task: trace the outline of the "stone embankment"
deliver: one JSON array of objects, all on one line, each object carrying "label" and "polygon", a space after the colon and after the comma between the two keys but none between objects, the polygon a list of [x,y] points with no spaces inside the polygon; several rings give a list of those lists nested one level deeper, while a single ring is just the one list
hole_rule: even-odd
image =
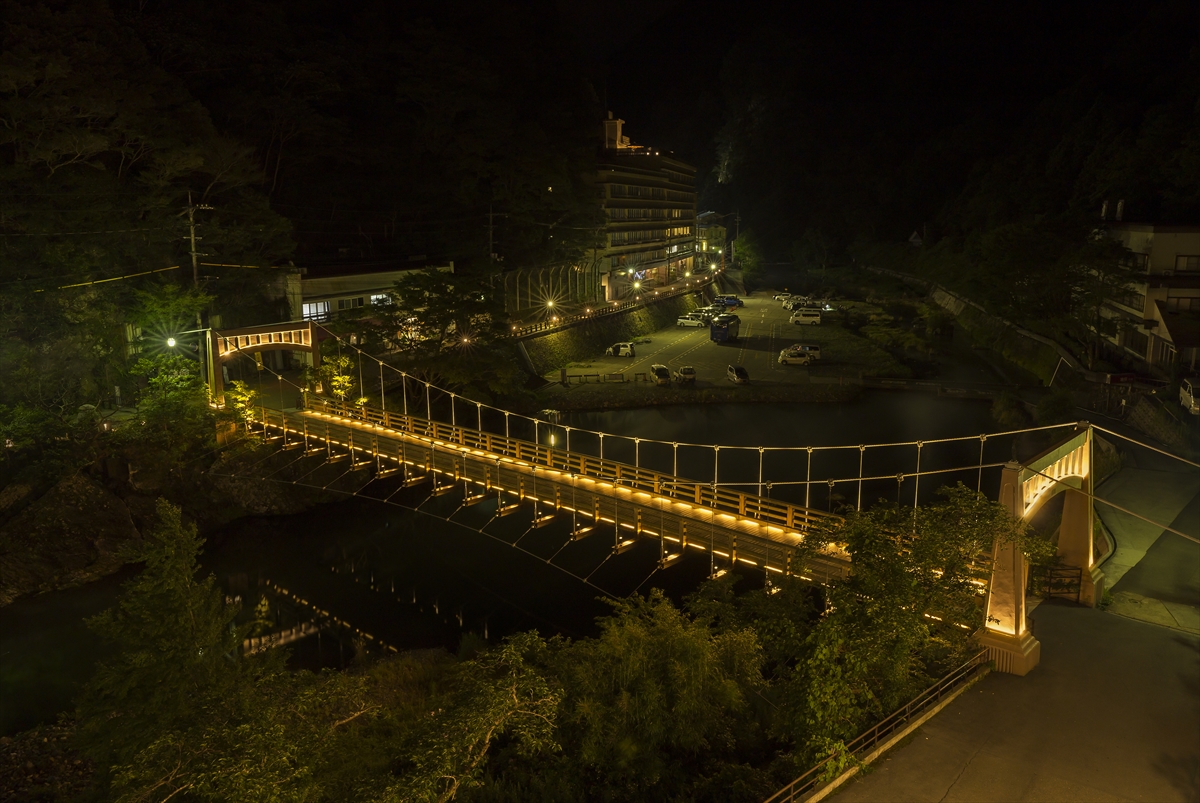
[{"label": "stone embankment", "polygon": [[0,527],[0,606],[21,596],[85,583],[114,572],[124,564],[127,544],[140,538],[139,530],[126,502],[84,474],[77,474],[61,480],[46,493],[31,502]]}]

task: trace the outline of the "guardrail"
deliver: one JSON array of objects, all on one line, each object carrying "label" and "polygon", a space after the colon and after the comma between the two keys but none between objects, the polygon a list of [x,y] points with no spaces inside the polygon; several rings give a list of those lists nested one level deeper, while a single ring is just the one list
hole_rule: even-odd
[{"label": "guardrail", "polygon": [[[505,436],[366,406],[361,407],[327,399],[319,399],[320,407],[314,411],[382,427],[428,440],[477,450],[490,456],[507,457],[571,474],[576,474],[683,501],[689,504],[802,531],[821,521],[840,521],[840,517],[769,498],[737,491],[709,483],[702,483],[586,454],[562,450]],[[264,424],[287,427],[287,414],[264,408]]]},{"label": "guardrail", "polygon": [[598,302],[595,308],[583,313],[561,316],[556,321],[546,321],[522,326],[514,325],[508,336],[516,338],[557,330],[584,322],[627,311],[659,301],[695,292],[712,283],[713,276],[694,276],[689,284],[671,289],[648,292],[654,295],[644,295],[639,299],[616,302]]},{"label": "guardrail", "polygon": [[[902,729],[911,721],[984,672],[989,667],[984,649],[943,677],[931,687],[847,744],[846,751],[860,760],[867,756],[889,737]],[[827,766],[833,758],[827,758],[770,797],[765,803],[802,803],[819,786],[823,785],[823,777]]]}]

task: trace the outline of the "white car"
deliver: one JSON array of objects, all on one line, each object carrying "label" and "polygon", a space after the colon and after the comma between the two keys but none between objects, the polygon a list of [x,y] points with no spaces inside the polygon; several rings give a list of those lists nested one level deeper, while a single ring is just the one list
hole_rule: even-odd
[{"label": "white car", "polygon": [[773,300],[780,301],[784,301],[792,297],[793,294],[785,292],[773,294]]},{"label": "white car", "polygon": [[677,319],[677,326],[688,327],[702,327],[707,325],[706,321],[703,317],[693,314],[688,314]]},{"label": "white car", "polygon": [[779,363],[785,365],[809,365],[812,361],[812,357],[808,354],[803,352],[790,349],[785,349],[780,352],[778,359]]},{"label": "white car", "polygon": [[821,359],[821,347],[817,344],[797,343],[786,347],[783,351],[796,354],[805,354],[812,360],[816,361]]},{"label": "white car", "polygon": [[696,377],[696,372],[693,366],[681,366],[678,370],[674,372],[673,377],[677,384],[694,384]]},{"label": "white car", "polygon": [[606,356],[625,357],[635,358],[634,344],[630,342],[623,342],[614,344],[606,349]]},{"label": "white car", "polygon": [[727,378],[736,384],[749,384],[750,380],[749,375],[745,368],[740,365],[727,365]]},{"label": "white car", "polygon": [[654,379],[653,380],[657,385],[664,386],[669,386],[671,383],[671,377],[669,369],[665,365],[659,364],[653,364],[649,370]]}]

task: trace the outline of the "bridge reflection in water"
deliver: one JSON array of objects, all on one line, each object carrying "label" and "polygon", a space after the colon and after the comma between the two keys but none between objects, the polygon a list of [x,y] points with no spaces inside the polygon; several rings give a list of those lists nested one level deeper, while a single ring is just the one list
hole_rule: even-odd
[{"label": "bridge reflection in water", "polygon": [[[338,478],[358,474],[360,486],[342,492],[359,493],[376,480],[399,479],[389,499],[406,488],[424,486],[429,497],[457,495],[458,507],[489,506],[492,520],[512,516],[527,516],[530,530],[545,526],[563,516],[571,516],[570,540],[610,537],[614,556],[646,540],[657,542],[660,569],[678,562],[689,549],[708,553],[714,572],[736,566],[761,569],[767,576],[792,574],[792,554],[812,529],[838,522],[841,517],[711,483],[704,483],[586,454],[565,451],[503,435],[384,410],[328,402],[321,410],[262,410],[261,426],[268,439],[282,450],[301,451],[286,469],[271,467],[272,477],[332,489],[335,479],[316,485],[311,468],[295,475],[304,458],[317,458],[319,465],[346,463]],[[824,545],[805,562],[803,577],[821,582],[846,575],[850,557],[837,545]]]}]

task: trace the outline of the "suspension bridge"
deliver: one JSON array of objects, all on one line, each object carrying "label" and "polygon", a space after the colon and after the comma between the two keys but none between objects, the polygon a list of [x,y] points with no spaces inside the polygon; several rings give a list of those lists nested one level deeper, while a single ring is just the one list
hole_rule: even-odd
[{"label": "suspension bridge", "polygon": [[[564,546],[581,541],[606,543],[604,562],[649,543],[658,551],[654,572],[668,570],[690,553],[707,555],[712,576],[734,569],[760,572],[769,586],[772,577],[791,575],[826,584],[851,571],[849,555],[832,535],[841,519],[836,509],[862,509],[864,500],[894,495],[897,503],[929,501],[939,485],[958,480],[1001,501],[1016,518],[1028,519],[1053,495],[1066,494],[1058,541],[1059,554],[1080,572],[1078,601],[1095,605],[1103,591],[1103,576],[1096,565],[1091,510],[1097,499],[1092,491],[1095,433],[1125,437],[1085,422],[935,440],[839,446],[774,447],[691,444],[617,435],[563,425],[553,410],[531,417],[462,397],[395,368],[343,341],[356,357],[360,384],[378,369],[377,396],[357,404],[311,395],[301,407],[257,407],[250,423],[274,449],[234,475],[243,480],[277,480],[399,504],[461,523],[460,513],[471,510],[480,533],[499,521],[516,522],[524,534],[553,526],[563,530]],[[997,544],[978,563],[987,624],[980,638],[998,669],[1023,675],[1038,663],[1040,648],[1025,622],[1026,561],[1014,544]],[[317,351],[311,323],[279,325],[286,335],[216,333],[215,352],[222,360],[260,348],[302,345]],[[1052,444],[1022,461],[1013,460],[1016,440],[1033,434]],[[814,508],[823,488],[827,510]],[[274,371],[282,400],[284,378]]]}]

